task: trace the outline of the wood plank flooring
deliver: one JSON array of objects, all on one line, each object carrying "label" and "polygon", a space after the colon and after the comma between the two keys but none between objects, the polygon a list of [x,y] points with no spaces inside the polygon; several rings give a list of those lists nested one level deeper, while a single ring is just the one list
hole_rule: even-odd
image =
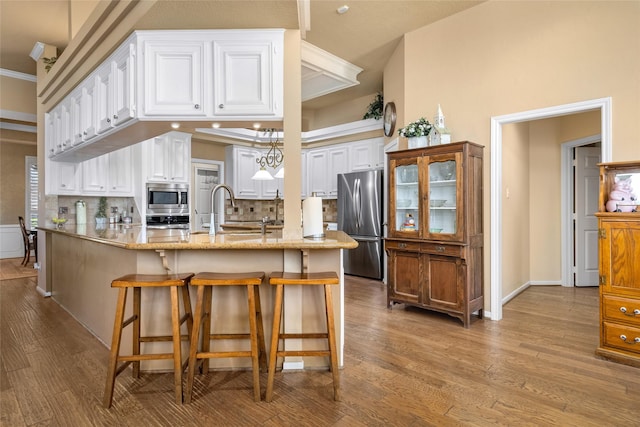
[{"label": "wood plank flooring", "polygon": [[[250,371],[215,372],[196,378],[193,403],[179,406],[173,402],[172,374],[146,374],[136,381],[126,372],[117,377],[113,408],[106,410],[101,405],[109,351],[52,300],[35,293],[35,278],[0,281],[0,413],[2,426],[266,426],[459,426],[520,425],[541,426],[640,426],[640,369],[598,359],[593,353],[598,344],[598,290],[594,288],[531,287],[504,307],[503,321],[475,320],[468,330],[459,321],[445,315],[399,306],[387,310],[384,286],[379,282],[349,277],[345,286],[345,367],[341,372],[342,402],[332,401],[331,373],[323,371],[276,373],[274,401],[255,403],[252,397],[252,379]],[[266,384],[266,373],[261,375],[263,391]]]},{"label": "wood plank flooring", "polygon": [[37,276],[38,272],[34,267],[35,257],[31,256],[29,263],[25,266],[21,265],[23,258],[16,258],[0,259],[0,280],[12,279]]}]

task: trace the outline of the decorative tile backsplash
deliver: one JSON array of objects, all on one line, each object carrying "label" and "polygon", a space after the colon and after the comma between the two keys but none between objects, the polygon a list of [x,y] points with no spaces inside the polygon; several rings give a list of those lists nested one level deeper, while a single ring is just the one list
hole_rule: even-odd
[{"label": "decorative tile backsplash", "polygon": [[[225,221],[260,221],[263,217],[268,216],[272,219],[276,220],[276,202],[272,200],[236,200],[236,207],[232,208],[229,200],[225,200]],[[94,219],[98,204],[99,197],[83,196],[47,196],[46,201],[47,221],[54,217],[64,216],[68,220],[67,224],[75,224],[76,216],[75,203],[79,200],[84,200],[87,207],[87,221]],[[108,197],[107,202],[110,214],[112,208],[117,208],[120,212],[127,211],[132,218],[135,225],[141,223],[141,217],[132,198],[122,197]],[[337,222],[337,200],[323,200],[323,222]],[[281,199],[278,206],[277,219],[284,220],[284,203]],[[59,208],[67,208],[65,214],[59,214]],[[232,215],[227,214],[231,208]],[[133,207],[133,213],[130,212]]]},{"label": "decorative tile backsplash", "polygon": [[[268,216],[273,220],[277,219],[284,220],[284,210],[283,201],[280,201],[278,208],[278,214],[276,219],[276,202],[273,200],[236,200],[236,206],[232,207],[229,200],[225,200],[225,221],[260,221],[263,217]],[[323,222],[337,222],[337,200],[334,199],[330,200],[323,200]],[[230,209],[233,213],[230,215],[226,214]]]}]

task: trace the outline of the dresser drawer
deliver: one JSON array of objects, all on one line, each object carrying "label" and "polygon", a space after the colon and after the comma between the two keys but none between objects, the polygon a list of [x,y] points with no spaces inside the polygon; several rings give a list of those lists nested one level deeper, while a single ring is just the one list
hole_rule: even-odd
[{"label": "dresser drawer", "polygon": [[602,298],[604,320],[618,320],[627,322],[631,322],[632,325],[640,328],[640,299],[617,297],[609,295],[603,295]]},{"label": "dresser drawer", "polygon": [[604,346],[613,347],[627,351],[640,354],[640,328],[608,322],[603,322],[604,332]]},{"label": "dresser drawer", "polygon": [[385,248],[388,250],[397,250],[412,251],[416,251],[416,252],[420,250],[420,242],[397,241],[393,241],[387,240],[385,243]]},{"label": "dresser drawer", "polygon": [[444,255],[456,257],[463,257],[462,251],[462,247],[457,245],[450,245],[438,243],[422,243],[421,248],[421,252],[437,255]]}]

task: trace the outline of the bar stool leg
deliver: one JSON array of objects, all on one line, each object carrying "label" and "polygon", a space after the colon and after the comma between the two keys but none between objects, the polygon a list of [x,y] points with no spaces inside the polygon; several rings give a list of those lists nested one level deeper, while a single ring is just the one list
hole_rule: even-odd
[{"label": "bar stool leg", "polygon": [[[202,352],[206,353],[210,352],[210,348],[211,342],[210,338],[211,332],[212,310],[212,286],[201,286],[205,288],[204,299],[204,310],[202,316],[202,347]],[[205,374],[209,372],[209,364],[210,366],[209,358],[205,358],[201,360],[200,371],[201,374]]]},{"label": "bar stool leg", "polygon": [[108,368],[107,379],[103,401],[103,406],[106,408],[110,408],[112,403],[113,393],[115,382],[116,374],[122,331],[127,292],[127,288],[120,288],[118,295],[112,340]]},{"label": "bar stool leg", "polygon": [[259,285],[254,285],[256,306],[255,316],[257,320],[257,331],[259,351],[259,364],[261,372],[267,372],[267,354],[265,346],[265,340],[263,323],[262,314]]},{"label": "bar stool leg", "polygon": [[[140,355],[141,308],[141,287],[133,287],[133,309],[132,342],[132,355]],[[132,376],[135,378],[140,378],[140,360],[132,362]]]},{"label": "bar stool leg", "polygon": [[335,335],[335,327],[331,287],[332,285],[325,284],[324,287],[325,294],[326,314],[327,323],[328,341],[330,353],[330,365],[333,378],[334,398],[335,402],[340,400],[339,373],[337,357],[337,349]]},{"label": "bar stool leg", "polygon": [[178,291],[176,286],[170,286],[171,302],[172,331],[174,376],[175,399],[177,404],[182,404],[183,399],[182,392],[182,373],[181,350],[180,320]]},{"label": "bar stool leg", "polygon": [[276,294],[274,306],[273,320],[273,324],[271,342],[268,373],[267,385],[265,397],[265,402],[271,402],[273,393],[274,378],[275,374],[277,353],[280,335],[279,335],[282,311],[283,285],[276,285]]},{"label": "bar stool leg", "polygon": [[204,286],[199,286],[198,289],[197,299],[193,322],[193,327],[190,336],[190,345],[188,366],[187,381],[184,400],[185,403],[190,403],[191,399],[194,379],[196,367],[199,363],[197,357],[197,353],[199,346],[199,337],[203,319],[203,304],[205,291]]},{"label": "bar stool leg", "polygon": [[259,351],[257,343],[257,330],[256,307],[255,290],[253,285],[248,285],[247,288],[249,317],[252,365],[254,389],[254,400],[258,403],[261,399],[260,382],[259,359]]}]

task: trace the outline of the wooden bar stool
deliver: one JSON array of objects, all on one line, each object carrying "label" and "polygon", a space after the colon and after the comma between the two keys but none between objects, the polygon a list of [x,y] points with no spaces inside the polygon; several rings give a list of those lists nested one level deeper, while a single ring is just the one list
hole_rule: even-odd
[{"label": "wooden bar stool", "polygon": [[[254,400],[258,402],[261,400],[260,382],[260,369],[266,370],[267,366],[265,342],[260,300],[259,286],[265,277],[265,272],[233,273],[225,273],[203,272],[194,276],[191,280],[191,285],[198,287],[194,320],[194,325],[192,330],[189,355],[189,363],[185,396],[185,403],[190,403],[191,399],[196,366],[200,366],[200,373],[209,373],[209,358],[215,358],[251,357],[252,362],[254,393]],[[212,290],[213,286],[247,286],[249,333],[211,334],[211,320]],[[231,339],[250,339],[251,351],[211,351],[210,346],[212,340],[228,340]],[[200,335],[200,328],[202,328],[202,341],[199,352]]]},{"label": "wooden bar stool", "polygon": [[[329,356],[330,366],[333,378],[334,400],[340,400],[339,389],[339,374],[337,358],[337,354],[331,285],[339,284],[339,278],[335,272],[300,273],[275,272],[270,275],[270,284],[276,286],[276,293],[273,316],[274,316],[270,351],[267,386],[265,399],[268,403],[272,400],[273,388],[277,357],[296,356]],[[327,333],[290,333],[280,332],[280,328],[284,290],[284,285],[305,285],[324,286],[325,306]],[[328,350],[278,350],[279,341],[289,339],[317,339],[325,337],[328,341]]]},{"label": "wooden bar stool", "polygon": [[[182,404],[182,373],[186,366],[182,362],[181,342],[183,338],[180,332],[181,325],[186,322],[189,335],[183,336],[185,340],[189,339],[193,323],[188,284],[194,273],[161,275],[149,274],[132,274],[123,276],[112,281],[111,286],[115,288],[120,288],[117,301],[111,349],[103,403],[104,407],[109,408],[112,402],[115,379],[129,364],[133,363],[133,378],[139,378],[141,360],[159,360],[172,359],[174,367],[174,377],[175,399],[178,404]],[[140,336],[141,312],[141,288],[166,287],[170,287],[171,302],[172,334],[168,336]],[[162,353],[140,354],[140,344],[144,342],[159,342],[161,341],[172,341],[173,353]],[[133,324],[133,343],[131,355],[119,355],[122,331],[129,324]],[[128,288],[133,288],[133,315],[124,321],[127,292]],[[178,287],[182,292],[184,314],[180,318]],[[118,362],[124,362],[119,367]]]}]

